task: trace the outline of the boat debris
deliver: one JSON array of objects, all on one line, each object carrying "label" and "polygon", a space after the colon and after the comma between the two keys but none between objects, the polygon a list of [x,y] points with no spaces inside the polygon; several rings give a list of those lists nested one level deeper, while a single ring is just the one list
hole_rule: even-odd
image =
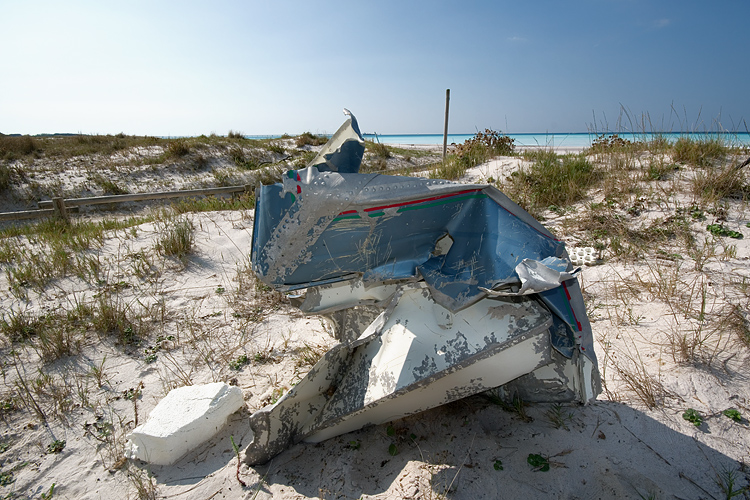
[{"label": "boat debris", "polygon": [[591,329],[574,267],[562,242],[494,186],[410,177],[357,173],[366,147],[354,116],[346,110],[347,120],[307,168],[285,172],[283,182],[257,188],[252,250],[253,269],[262,281],[280,291],[297,292],[292,302],[306,313],[324,315],[333,323],[338,344],[328,351],[301,381],[276,402],[257,411],[249,418],[254,438],[243,453],[249,465],[264,463],[297,441],[317,442],[370,425],[383,423],[489,390],[516,394],[528,401],[591,401],[601,390]]}]

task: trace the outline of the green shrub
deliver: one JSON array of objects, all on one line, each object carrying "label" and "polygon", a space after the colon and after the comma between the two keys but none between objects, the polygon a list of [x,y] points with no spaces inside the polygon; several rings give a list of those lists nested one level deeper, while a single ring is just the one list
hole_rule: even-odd
[{"label": "green shrub", "polygon": [[284,149],[283,145],[280,144],[275,142],[271,142],[266,145],[266,149],[271,152],[276,154],[280,154],[282,155],[286,154],[286,150]]},{"label": "green shrub", "polygon": [[246,154],[245,150],[240,145],[236,145],[229,148],[229,157],[237,167],[248,170],[255,170],[260,166],[260,162],[255,154]]},{"label": "green shrub", "polygon": [[455,147],[454,152],[446,157],[430,174],[430,178],[436,178],[452,180],[458,179],[464,175],[466,170],[481,164],[496,156],[514,154],[514,139],[487,128],[484,132],[480,132],[470,139]]},{"label": "green shrub", "polygon": [[386,159],[391,158],[391,153],[389,148],[384,144],[377,142],[367,142],[367,149],[371,150],[374,155],[379,158]]},{"label": "green shrub", "polygon": [[27,135],[23,136],[10,136],[0,135],[0,158],[13,159],[17,157],[30,155],[39,149],[39,144],[35,139]]},{"label": "green shrub", "polygon": [[713,137],[708,137],[696,140],[685,137],[681,137],[675,143],[673,147],[673,157],[674,161],[699,166],[709,166],[718,160],[724,159],[728,153],[729,149],[721,138]]},{"label": "green shrub", "polygon": [[509,195],[528,209],[544,209],[553,205],[560,207],[568,206],[584,198],[590,187],[600,180],[601,174],[588,160],[583,154],[559,156],[551,150],[540,150],[524,154],[526,158],[533,161],[530,168],[518,172],[512,176],[507,191]]},{"label": "green shrub", "polygon": [[190,147],[186,140],[180,139],[173,139],[168,142],[166,151],[168,156],[174,158],[179,158],[184,156],[190,153]]},{"label": "green shrub", "polygon": [[618,134],[606,135],[602,134],[597,136],[592,142],[590,149],[590,152],[595,153],[609,152],[609,151],[626,149],[633,145],[631,141],[621,138]]},{"label": "green shrub", "polygon": [[10,186],[11,182],[11,172],[9,167],[4,164],[0,164],[0,192],[7,190]]},{"label": "green shrub", "polygon": [[486,129],[484,132],[479,132],[473,137],[455,148],[454,153],[459,163],[466,168],[471,168],[485,162],[494,156],[509,155],[514,154],[514,139],[504,135],[500,132]]},{"label": "green shrub", "polygon": [[326,144],[328,141],[328,137],[320,135],[315,135],[310,132],[305,132],[298,136],[295,142],[297,148],[302,147],[306,145],[317,146]]}]

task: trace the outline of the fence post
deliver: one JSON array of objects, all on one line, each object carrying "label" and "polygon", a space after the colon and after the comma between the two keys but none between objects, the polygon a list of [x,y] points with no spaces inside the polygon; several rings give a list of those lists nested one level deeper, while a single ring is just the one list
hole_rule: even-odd
[{"label": "fence post", "polygon": [[444,135],[442,156],[444,161],[446,156],[447,146],[448,123],[449,113],[450,89],[446,89],[445,117],[444,128]]},{"label": "fence post", "polygon": [[54,197],[52,201],[57,214],[60,218],[67,222],[69,221],[68,213],[64,203],[64,199],[61,197]]}]

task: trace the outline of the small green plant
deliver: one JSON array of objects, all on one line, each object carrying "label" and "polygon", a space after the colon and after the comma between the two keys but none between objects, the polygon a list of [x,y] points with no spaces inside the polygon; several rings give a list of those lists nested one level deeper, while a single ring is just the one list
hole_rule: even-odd
[{"label": "small green plant", "polygon": [[721,472],[717,472],[715,481],[725,495],[725,499],[729,500],[742,494],[748,493],[748,487],[737,488],[737,482],[739,478],[738,470],[727,468],[726,466],[722,466]]},{"label": "small green plant", "polygon": [[106,442],[107,438],[113,435],[114,429],[114,425],[110,422],[105,421],[100,418],[92,424],[87,424],[83,427],[90,433],[93,434],[90,429],[91,426],[96,431],[96,435],[94,437],[103,442]]},{"label": "small green plant", "polygon": [[733,408],[730,408],[723,411],[722,414],[727,417],[736,422],[741,422],[742,418],[741,414],[738,410]]},{"label": "small green plant", "polygon": [[660,160],[652,160],[649,165],[647,170],[645,173],[646,180],[663,181],[667,180],[671,174],[680,169],[679,167],[673,164]]},{"label": "small green plant", "polygon": [[260,365],[273,361],[273,356],[271,355],[271,351],[257,351],[253,356],[253,363],[256,363]]},{"label": "small green plant", "polygon": [[399,451],[395,443],[391,443],[388,449],[388,453],[392,456],[395,456],[399,454]]},{"label": "small green plant", "polygon": [[501,460],[495,460],[493,464],[493,466],[494,470],[499,471],[504,470]]},{"label": "small green plant", "polygon": [[134,401],[140,398],[142,394],[142,390],[144,385],[142,381],[139,385],[134,388],[130,388],[122,392],[124,398],[128,400]]},{"label": "small green plant", "polygon": [[238,145],[235,145],[230,147],[228,153],[230,158],[235,165],[236,166],[242,169],[249,170],[254,170],[261,166],[261,161],[257,156],[255,150],[247,154],[244,148]]},{"label": "small green plant", "polygon": [[8,413],[13,411],[18,408],[13,398],[9,397],[0,400],[0,413]]},{"label": "small green plant", "polygon": [[278,387],[273,390],[273,391],[271,395],[271,404],[275,404],[284,394],[287,389],[286,387]]},{"label": "small green plant", "polygon": [[243,488],[247,486],[245,482],[240,478],[240,468],[241,464],[240,451],[232,436],[230,436],[231,443],[237,459],[236,478],[239,483]]},{"label": "small green plant", "polygon": [[682,417],[687,421],[698,427],[703,423],[703,417],[696,409],[689,408],[683,413]]},{"label": "small green plant", "polygon": [[518,418],[525,422],[532,422],[533,418],[528,415],[525,410],[527,404],[523,401],[517,393],[513,395],[513,397],[510,403],[506,402],[506,400],[495,394],[490,392],[485,395],[491,402],[500,406],[505,411],[516,414]]},{"label": "small green plant", "polygon": [[6,486],[14,482],[15,480],[12,470],[7,472],[0,472],[0,486]]},{"label": "small green plant", "polygon": [[558,403],[554,403],[549,410],[545,412],[545,414],[549,422],[557,429],[562,428],[566,430],[570,430],[567,424],[573,421],[573,413],[566,412],[562,404]]},{"label": "small green plant", "polygon": [[348,444],[349,449],[355,450],[359,450],[361,446],[361,442],[358,440],[350,440]]},{"label": "small green plant", "polygon": [[66,441],[64,440],[56,440],[47,446],[47,453],[50,454],[55,454],[59,453],[64,449],[66,445]]},{"label": "small green plant", "polygon": [[41,496],[42,500],[51,500],[53,497],[55,485],[55,483],[53,483],[50,488],[46,493],[42,491]]},{"label": "small green plant", "polygon": [[229,365],[230,369],[237,371],[241,370],[242,368],[250,362],[248,356],[242,353],[236,360],[230,362]]},{"label": "small green plant", "polygon": [[156,339],[154,345],[147,346],[144,350],[144,360],[148,363],[154,363],[157,359],[157,353],[163,349],[168,349],[170,342],[174,342],[175,337],[172,335],[159,335]]},{"label": "small green plant", "polygon": [[549,459],[545,457],[540,454],[529,454],[527,458],[527,463],[536,471],[540,471],[545,472],[550,470],[550,464]]},{"label": "small green plant", "polygon": [[711,224],[706,226],[706,229],[712,234],[716,236],[723,236],[732,238],[737,239],[742,239],[743,237],[742,233],[728,229],[722,224]]},{"label": "small green plant", "polygon": [[219,295],[223,295],[225,292],[225,288],[221,286],[218,286],[216,290],[216,293]]}]

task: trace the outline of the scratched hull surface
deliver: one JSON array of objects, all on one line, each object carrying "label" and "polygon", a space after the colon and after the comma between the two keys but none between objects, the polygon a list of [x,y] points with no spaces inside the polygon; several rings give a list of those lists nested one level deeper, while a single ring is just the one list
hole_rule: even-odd
[{"label": "scratched hull surface", "polygon": [[600,392],[591,332],[575,272],[562,242],[493,186],[373,174],[359,174],[349,159],[358,157],[359,131],[351,115],[324,150],[325,161],[314,161],[307,169],[287,171],[282,183],[258,188],[252,252],[253,268],[262,281],[280,290],[306,290],[297,303],[303,311],[327,315],[338,327],[338,343],[284,398],[250,417],[255,439],[244,452],[247,463],[262,463],[299,440],[318,441],[371,424],[385,422],[521,379],[530,393],[555,393],[553,399],[587,401]]}]

